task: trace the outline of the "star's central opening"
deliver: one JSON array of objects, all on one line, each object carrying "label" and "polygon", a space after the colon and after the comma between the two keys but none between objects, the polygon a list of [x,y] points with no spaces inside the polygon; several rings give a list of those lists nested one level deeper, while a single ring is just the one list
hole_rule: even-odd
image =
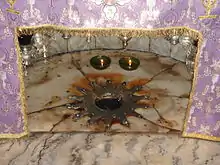
[{"label": "star's central opening", "polygon": [[122,101],[117,98],[104,98],[100,99],[96,99],[95,101],[95,105],[102,110],[108,110],[112,111],[117,109],[121,107],[122,103]]}]

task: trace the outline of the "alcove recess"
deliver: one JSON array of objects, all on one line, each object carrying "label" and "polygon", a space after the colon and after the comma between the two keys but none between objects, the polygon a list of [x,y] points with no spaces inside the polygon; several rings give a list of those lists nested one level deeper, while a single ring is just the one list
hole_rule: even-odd
[{"label": "alcove recess", "polygon": [[[152,105],[147,108],[137,108],[135,111],[142,115],[146,120],[136,117],[126,117],[129,123],[129,127],[124,126],[116,123],[111,126],[111,130],[118,132],[149,132],[156,133],[181,132],[182,130],[192,85],[195,59],[198,47],[198,41],[196,37],[189,37],[185,35],[170,35],[158,36],[154,35],[132,36],[130,32],[128,37],[119,30],[116,35],[106,33],[105,36],[101,35],[90,35],[89,31],[80,35],[67,35],[65,31],[59,30],[59,32],[48,35],[49,39],[46,40],[46,58],[42,55],[32,52],[35,58],[27,68],[28,74],[24,79],[26,88],[29,128],[31,132],[62,132],[85,131],[99,132],[105,131],[105,123],[97,123],[88,126],[87,122],[91,117],[86,116],[76,121],[73,119],[78,112],[65,106],[58,106],[67,103],[68,98],[72,93],[73,87],[79,86],[83,88],[86,84],[87,79],[96,81],[109,80],[127,82],[128,86],[140,84],[150,97],[156,100]],[[125,70],[119,66],[119,59],[125,56],[133,56],[141,61],[138,70],[129,71]],[[111,58],[111,64],[106,70],[97,70],[90,65],[90,59],[97,55],[104,55]],[[36,44],[35,38],[36,32],[31,38],[31,45]],[[129,38],[125,43],[122,39]]]}]

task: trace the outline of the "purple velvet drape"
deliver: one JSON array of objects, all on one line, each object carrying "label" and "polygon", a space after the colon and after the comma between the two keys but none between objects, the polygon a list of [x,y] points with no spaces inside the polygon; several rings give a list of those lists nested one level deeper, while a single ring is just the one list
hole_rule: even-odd
[{"label": "purple velvet drape", "polygon": [[[24,99],[20,94],[22,88],[22,84],[19,78],[19,73],[16,50],[14,40],[14,28],[18,26],[23,26],[48,24],[63,25],[74,28],[107,27],[146,28],[160,28],[180,26],[186,26],[199,31],[203,34],[204,40],[199,59],[197,79],[194,93],[192,99],[192,103],[189,110],[189,115],[186,120],[186,126],[183,135],[187,137],[195,137],[212,140],[220,141],[220,15],[220,0],[216,3],[211,11],[210,15],[219,15],[215,18],[209,18],[200,20],[199,17],[205,15],[205,9],[201,0],[180,0],[172,2],[168,0],[156,0],[155,3],[150,3],[150,0],[74,0],[66,0],[17,0],[13,8],[21,13],[18,15],[6,11],[9,6],[5,0],[1,0],[0,5],[0,109],[0,137],[21,137],[27,133],[24,111]],[[158,17],[151,16],[151,17],[145,15],[150,13],[142,12],[147,9],[147,3],[151,5]],[[68,13],[68,3],[70,7],[72,2],[73,8],[79,12]]]}]

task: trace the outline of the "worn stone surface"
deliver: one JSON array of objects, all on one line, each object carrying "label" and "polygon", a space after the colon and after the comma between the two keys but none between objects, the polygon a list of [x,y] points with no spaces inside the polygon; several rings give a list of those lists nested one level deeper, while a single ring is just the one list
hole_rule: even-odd
[{"label": "worn stone surface", "polygon": [[90,42],[88,42],[88,38],[87,37],[73,36],[75,37],[71,37],[68,42],[68,50],[69,48],[68,52],[77,51],[81,50],[94,49],[95,45],[95,40],[94,38],[90,38]]},{"label": "worn stone surface", "polygon": [[152,52],[163,56],[167,56],[170,57],[171,55],[171,46],[170,42],[163,38],[151,38],[150,41],[150,52]]},{"label": "worn stone surface", "polygon": [[95,38],[93,37],[91,37],[89,43],[87,37],[73,36],[68,39],[64,39],[62,35],[58,33],[54,36],[54,40],[51,40],[51,41],[48,48],[48,52],[50,56],[53,55],[69,52],[85,50],[92,49],[96,48],[95,47]]},{"label": "worn stone surface", "polygon": [[180,44],[176,44],[178,45],[171,45],[171,57],[177,60],[184,62],[186,61],[186,58],[187,48],[183,48],[185,47]]},{"label": "worn stone surface", "polygon": [[215,142],[206,141],[191,139],[184,139],[176,135],[152,135],[130,134],[105,135],[103,134],[90,134],[82,133],[72,134],[58,133],[56,134],[32,134],[29,138],[17,140],[0,140],[0,159],[1,165],[68,165],[72,164],[77,165],[103,165],[101,164],[110,165],[116,164],[125,165],[220,165],[220,144]]},{"label": "worn stone surface", "polygon": [[[123,49],[123,44],[121,40],[117,37],[112,36],[106,37],[90,37],[89,41],[87,37],[85,37],[75,36],[70,38],[68,41],[64,39],[63,38],[61,34],[56,34],[55,37],[56,40],[53,40],[50,44],[48,51],[49,54],[52,55],[60,53],[72,52],[76,51],[94,49]],[[187,48],[185,48],[180,44],[175,45],[171,45],[170,42],[163,38],[153,38],[145,37],[135,38],[135,37],[128,41],[127,49],[137,51],[143,51],[155,53],[158,55],[171,57],[179,61],[185,62],[186,60],[186,56]]]},{"label": "worn stone surface", "polygon": [[128,43],[127,49],[133,50],[144,51],[149,51],[149,37],[142,37],[138,38],[132,38]]},{"label": "worn stone surface", "polygon": [[51,39],[48,49],[49,56],[50,55],[51,55],[67,52],[68,50],[67,45],[67,41],[62,38],[61,34],[57,33],[59,34],[55,34],[53,37],[53,39]]},{"label": "worn stone surface", "polygon": [[104,48],[105,49],[122,49],[123,47],[122,42],[119,38],[119,37],[112,36],[104,37],[99,36],[101,37],[96,37],[96,41],[95,48],[100,49]]},{"label": "worn stone surface", "polygon": [[[87,37],[73,36],[68,39],[64,39],[61,34],[57,33],[54,37],[55,40],[52,40],[49,45],[48,51],[49,55],[53,55],[61,53],[71,52],[84,50],[97,49],[121,49],[123,48],[122,41],[117,37],[112,36],[106,37],[91,37],[93,36]],[[131,45],[136,46],[140,45],[136,43],[135,45],[133,44]],[[134,50],[139,50],[137,49],[139,48],[135,49],[133,46]],[[139,43],[142,41],[138,42]]]},{"label": "worn stone surface", "polygon": [[[103,131],[103,126],[88,127],[87,122],[88,118],[83,118],[73,123],[72,116],[78,111],[72,110],[68,110],[65,106],[56,108],[56,106],[67,102],[67,97],[71,94],[67,91],[71,88],[73,83],[78,83],[82,88],[85,81],[82,81],[83,75],[75,67],[72,63],[72,58],[80,60],[80,64],[83,71],[87,74],[94,75],[98,78],[112,79],[129,82],[135,82],[135,80],[147,80],[147,82],[144,86],[143,90],[148,93],[151,97],[157,100],[154,104],[154,108],[145,109],[141,108],[135,109],[138,113],[145,117],[148,121],[134,117],[128,117],[128,121],[131,123],[131,127],[127,128],[119,124],[115,124],[112,126],[112,130],[118,132],[149,132],[153,133],[160,132],[181,131],[183,124],[187,107],[188,99],[191,88],[192,78],[188,72],[184,64],[169,57],[160,57],[152,53],[137,52],[105,51],[104,54],[112,58],[111,66],[105,70],[99,71],[92,68],[89,62],[90,58],[98,54],[103,54],[103,51],[96,50],[98,51],[88,51],[72,53],[54,57],[48,61],[47,65],[44,65],[42,61],[29,68],[29,76],[25,78],[26,90],[28,109],[29,128],[31,132],[54,132],[91,131]],[[123,56],[132,55],[140,59],[141,63],[139,68],[134,71],[126,71],[119,67],[118,60]],[[47,107],[55,107],[50,109],[43,109]],[[135,108],[136,103],[132,104]]]}]

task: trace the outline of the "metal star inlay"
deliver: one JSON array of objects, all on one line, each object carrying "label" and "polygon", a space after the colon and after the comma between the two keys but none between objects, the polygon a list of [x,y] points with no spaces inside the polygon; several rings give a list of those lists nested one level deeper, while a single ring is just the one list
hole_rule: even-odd
[{"label": "metal star inlay", "polygon": [[[126,117],[133,116],[141,119],[148,120],[134,110],[138,108],[143,108],[145,109],[153,106],[154,101],[155,103],[155,98],[151,98],[151,96],[145,94],[141,95],[134,94],[140,92],[143,86],[141,85],[133,85],[130,89],[127,83],[123,82],[118,84],[113,83],[111,80],[104,80],[102,81],[90,81],[88,86],[84,87],[81,85],[75,86],[75,89],[81,94],[77,95],[70,95],[69,98],[70,102],[66,107],[70,109],[76,110],[79,112],[72,117],[76,120],[80,119],[86,116],[88,116],[90,119],[87,121],[89,125],[96,124],[100,121],[104,123],[106,130],[111,128],[112,124],[116,122],[128,127],[131,125]],[[147,100],[148,103],[141,102],[141,100]]]}]

